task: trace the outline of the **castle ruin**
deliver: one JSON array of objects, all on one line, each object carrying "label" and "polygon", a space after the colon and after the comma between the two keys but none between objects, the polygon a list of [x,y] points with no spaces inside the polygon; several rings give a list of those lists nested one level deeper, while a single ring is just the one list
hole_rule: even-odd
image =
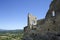
[{"label": "castle ruin", "polygon": [[28,27],[31,29],[33,25],[37,25],[37,19],[34,15],[33,17],[32,14],[28,14]]},{"label": "castle ruin", "polygon": [[[31,39],[29,40],[40,40],[41,37],[43,40],[45,40],[43,39],[45,38],[40,35],[45,35],[43,36],[48,35],[46,36],[46,40],[56,40],[60,40],[59,38],[60,38],[59,34],[60,36],[59,32],[60,34],[60,0],[53,0],[50,5],[49,10],[48,10],[46,15],[44,19],[37,20],[37,18],[36,17],[31,15],[32,14],[28,14],[28,24],[25,28],[24,26],[24,36],[25,38],[27,37]],[[48,39],[48,38],[49,36],[51,38]],[[26,39],[24,39],[26,40],[28,39]],[[47,34],[47,33],[48,33],[49,34]],[[53,36],[52,37],[52,35],[53,35]],[[55,38],[52,38],[53,37]],[[36,39],[37,38],[39,39]],[[48,36],[48,37],[47,37],[47,36]]]}]

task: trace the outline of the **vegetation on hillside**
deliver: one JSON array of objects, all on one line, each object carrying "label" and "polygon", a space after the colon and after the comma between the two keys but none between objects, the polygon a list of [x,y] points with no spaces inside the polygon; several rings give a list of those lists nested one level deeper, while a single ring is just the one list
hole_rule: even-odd
[{"label": "vegetation on hillside", "polygon": [[21,40],[21,39],[23,36],[23,30],[8,30],[6,31],[0,31],[0,40]]}]

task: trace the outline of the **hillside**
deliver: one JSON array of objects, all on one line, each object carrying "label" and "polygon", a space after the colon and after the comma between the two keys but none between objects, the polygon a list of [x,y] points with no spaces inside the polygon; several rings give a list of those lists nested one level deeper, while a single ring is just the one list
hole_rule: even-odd
[{"label": "hillside", "polygon": [[23,36],[23,30],[0,30],[0,40],[21,40],[21,39]]}]

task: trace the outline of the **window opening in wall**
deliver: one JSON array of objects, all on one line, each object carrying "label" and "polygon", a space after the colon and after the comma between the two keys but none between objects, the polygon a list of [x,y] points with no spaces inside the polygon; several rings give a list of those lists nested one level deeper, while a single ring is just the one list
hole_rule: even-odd
[{"label": "window opening in wall", "polygon": [[55,16],[55,11],[52,11],[52,16]]},{"label": "window opening in wall", "polygon": [[32,21],[32,25],[36,24],[35,23],[35,21]]}]

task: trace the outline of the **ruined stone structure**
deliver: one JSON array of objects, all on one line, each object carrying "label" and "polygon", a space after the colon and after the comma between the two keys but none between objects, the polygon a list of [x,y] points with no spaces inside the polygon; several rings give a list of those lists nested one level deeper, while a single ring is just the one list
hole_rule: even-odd
[{"label": "ruined stone structure", "polygon": [[24,30],[25,34],[29,34],[33,32],[35,30],[32,30],[37,28],[37,18],[31,14],[28,13],[28,19],[27,17],[28,21],[28,25],[27,23],[28,26],[24,27]]},{"label": "ruined stone structure", "polygon": [[[38,20],[38,25],[40,25],[42,27],[43,31],[47,31],[58,32],[60,31],[60,0],[53,0],[50,5],[49,9],[45,17],[45,19],[41,20],[44,22],[42,23],[40,19],[40,24]],[[43,28],[44,28],[44,29],[43,30]]]},{"label": "ruined stone structure", "polygon": [[37,25],[37,18],[36,17],[31,15],[32,14],[28,14],[28,27],[31,29],[33,25]]},{"label": "ruined stone structure", "polygon": [[[24,40],[60,40],[60,0],[53,0],[50,5],[49,10],[48,10],[46,15],[44,19],[37,20],[35,16],[33,16],[30,14],[28,14],[28,24],[25,28],[24,26]],[[28,38],[30,39],[27,39]]]},{"label": "ruined stone structure", "polygon": [[[48,11],[45,18],[46,21],[45,22],[49,22],[51,24],[51,26],[49,26],[50,30],[53,30],[53,31],[60,31],[59,29],[60,29],[60,0],[53,0],[52,3],[50,4],[50,9]],[[47,27],[48,27],[48,26]],[[51,27],[51,28],[50,27]]]}]

